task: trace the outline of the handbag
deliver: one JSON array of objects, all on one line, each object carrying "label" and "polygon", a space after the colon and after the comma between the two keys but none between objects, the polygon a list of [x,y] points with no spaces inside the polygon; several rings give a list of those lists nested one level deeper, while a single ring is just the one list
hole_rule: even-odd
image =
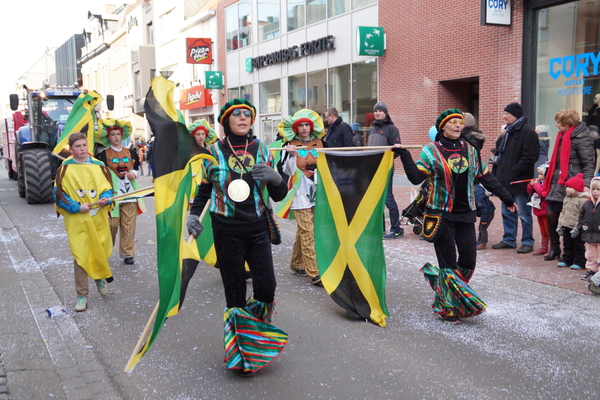
[{"label": "handbag", "polygon": [[435,242],[441,231],[441,227],[443,222],[443,211],[430,209],[426,208],[423,219],[423,227],[422,234],[424,239],[430,242]]}]

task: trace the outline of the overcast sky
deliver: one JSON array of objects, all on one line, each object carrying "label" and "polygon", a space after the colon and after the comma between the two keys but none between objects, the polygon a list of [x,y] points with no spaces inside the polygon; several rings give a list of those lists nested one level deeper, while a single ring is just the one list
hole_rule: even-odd
[{"label": "overcast sky", "polygon": [[75,33],[81,33],[87,24],[87,15],[89,10],[95,13],[104,13],[104,4],[123,4],[118,2],[95,0],[17,0],[4,3],[3,12],[0,13],[0,47],[2,58],[0,65],[0,105],[8,104],[8,95],[19,78],[43,56],[46,48],[59,47]]}]

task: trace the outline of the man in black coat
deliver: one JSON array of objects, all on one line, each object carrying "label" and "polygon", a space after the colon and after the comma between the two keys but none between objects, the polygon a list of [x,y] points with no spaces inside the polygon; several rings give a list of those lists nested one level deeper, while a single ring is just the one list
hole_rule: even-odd
[{"label": "man in black coat", "polygon": [[[395,144],[400,144],[400,138],[398,129],[394,125],[389,115],[387,105],[382,101],[378,101],[374,107],[374,119],[373,124],[369,133],[367,146],[391,146]],[[388,188],[386,200],[386,207],[388,208],[391,227],[389,233],[383,235],[383,239],[390,239],[401,238],[405,232],[400,226],[400,213],[393,194],[393,179],[394,167],[392,167]]]},{"label": "man in black coat", "polygon": [[324,125],[328,127],[326,136],[323,140],[327,143],[328,147],[353,147],[353,132],[350,126],[342,120],[336,108],[330,108],[325,111],[324,118]]},{"label": "man in black coat", "polygon": [[516,252],[521,253],[528,253],[533,251],[534,240],[533,235],[533,223],[531,209],[528,205],[527,182],[511,184],[511,182],[520,181],[534,178],[534,166],[539,157],[540,149],[538,136],[532,127],[526,123],[527,117],[523,116],[523,109],[519,103],[509,103],[504,110],[503,118],[506,125],[506,132],[496,141],[496,151],[497,161],[493,169],[493,173],[500,183],[511,193],[518,208],[517,212],[510,212],[503,203],[502,208],[502,214],[504,231],[503,240],[491,247],[495,249],[517,248],[516,236],[519,218],[521,220],[522,230],[521,246]]}]

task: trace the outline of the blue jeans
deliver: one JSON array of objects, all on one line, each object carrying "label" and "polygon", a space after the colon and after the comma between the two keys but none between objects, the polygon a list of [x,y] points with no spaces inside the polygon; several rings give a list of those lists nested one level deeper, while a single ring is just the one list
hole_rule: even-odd
[{"label": "blue jeans", "polygon": [[534,246],[534,240],[532,230],[533,224],[533,220],[531,211],[531,207],[527,205],[528,197],[526,194],[512,194],[514,200],[518,208],[518,212],[510,212],[505,204],[502,202],[502,213],[504,232],[502,241],[509,245],[516,247],[516,239],[518,223],[518,219],[521,219],[522,235],[522,245]]},{"label": "blue jeans", "polygon": [[[387,194],[385,204],[388,209],[390,218],[390,222],[391,226],[390,232],[398,233],[401,230],[400,225],[400,216],[398,207],[393,194],[393,170],[388,184]],[[384,221],[384,228],[385,226],[385,219]]]}]

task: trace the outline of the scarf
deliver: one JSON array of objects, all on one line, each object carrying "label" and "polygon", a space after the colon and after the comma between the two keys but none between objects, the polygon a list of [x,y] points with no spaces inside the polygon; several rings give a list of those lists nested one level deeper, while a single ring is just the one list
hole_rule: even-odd
[{"label": "scarf", "polygon": [[564,185],[568,177],[569,166],[571,146],[571,136],[576,126],[572,126],[564,133],[559,131],[548,169],[546,172],[546,178],[543,183],[542,197],[546,197],[549,193],[555,170],[557,157],[560,153],[560,175],[557,183],[560,185]]},{"label": "scarf", "polygon": [[513,124],[506,126],[505,130],[505,134],[504,134],[496,152],[497,156],[497,163],[499,163],[504,152],[506,147],[509,136],[515,131],[519,130],[526,121],[526,117],[523,116],[517,119]]}]

